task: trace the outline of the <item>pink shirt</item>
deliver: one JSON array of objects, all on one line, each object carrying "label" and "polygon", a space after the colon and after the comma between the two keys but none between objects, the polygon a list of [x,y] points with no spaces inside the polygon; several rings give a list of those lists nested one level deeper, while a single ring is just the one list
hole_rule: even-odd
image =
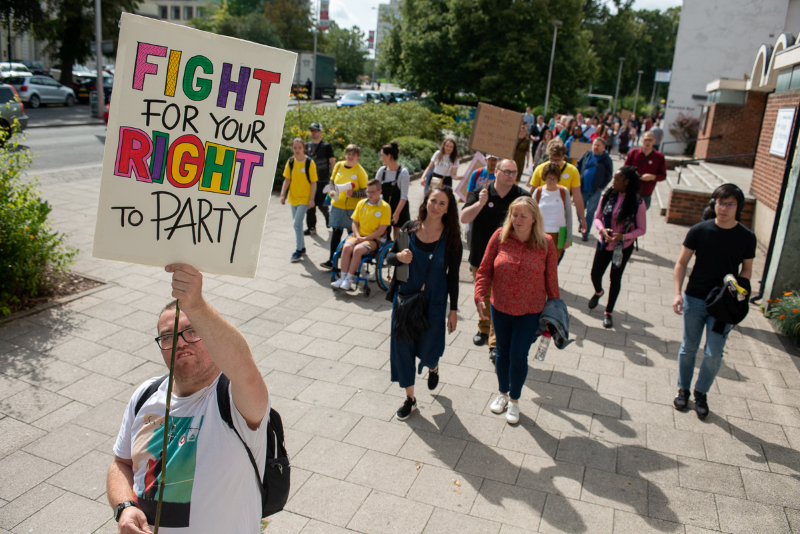
[{"label": "pink shirt", "polygon": [[493,307],[503,313],[516,316],[538,313],[542,311],[548,299],[560,298],[557,273],[558,260],[556,248],[551,237],[547,235],[547,249],[531,249],[511,233],[505,243],[500,242],[501,228],[494,233],[488,245],[476,277],[475,290],[475,302],[482,302],[491,284],[491,303]]},{"label": "pink shirt", "polygon": [[[635,225],[630,232],[624,234],[623,239],[623,248],[627,248],[632,245],[636,238],[640,237],[646,233],[646,208],[644,202],[640,200],[636,216]],[[612,217],[612,225],[611,230],[615,233],[622,233],[624,229],[622,224],[617,222],[617,216],[620,208],[625,197],[625,193],[620,193],[613,208]],[[596,212],[594,220],[594,224],[598,231],[605,229],[603,218],[603,203],[602,198]],[[605,245],[607,250],[614,250],[615,243],[612,242]]]}]

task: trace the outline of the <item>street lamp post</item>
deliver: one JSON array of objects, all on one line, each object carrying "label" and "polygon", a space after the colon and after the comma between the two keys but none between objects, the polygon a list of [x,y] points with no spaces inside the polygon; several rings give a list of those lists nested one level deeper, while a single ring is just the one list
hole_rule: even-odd
[{"label": "street lamp post", "polygon": [[543,114],[546,116],[548,111],[549,101],[550,87],[552,75],[555,48],[556,44],[558,27],[562,24],[562,21],[556,20],[552,20],[552,24],[554,25],[554,32],[549,69],[545,100],[544,106],[544,110]]},{"label": "street lamp post", "polygon": [[314,21],[315,25],[314,30],[313,53],[312,62],[312,76],[311,93],[308,97],[309,102],[313,102],[316,88],[316,75],[317,53],[317,44],[319,28],[319,2],[317,2],[315,6],[315,14]]},{"label": "street lamp post", "polygon": [[636,116],[637,107],[638,101],[638,97],[642,73],[645,72],[642,70],[638,70],[638,75],[637,84],[634,103],[633,110],[633,115]]},{"label": "street lamp post", "polygon": [[[375,79],[377,58],[378,42],[378,38],[380,18],[380,12],[378,9],[376,24],[375,38],[373,46],[373,67],[371,79],[372,89],[374,89],[375,83]],[[376,9],[374,6],[370,9]]]},{"label": "street lamp post", "polygon": [[620,64],[618,78],[615,95],[613,108],[612,111],[612,116],[615,116],[616,112],[618,97],[621,78],[621,73],[624,61],[625,61],[625,57],[619,57]]},{"label": "street lamp post", "polygon": [[101,8],[101,4],[100,0],[95,0],[95,37],[97,61],[97,77],[96,81],[97,103],[97,117],[102,118],[104,114],[105,103],[104,94],[104,85],[102,59],[102,31]]}]

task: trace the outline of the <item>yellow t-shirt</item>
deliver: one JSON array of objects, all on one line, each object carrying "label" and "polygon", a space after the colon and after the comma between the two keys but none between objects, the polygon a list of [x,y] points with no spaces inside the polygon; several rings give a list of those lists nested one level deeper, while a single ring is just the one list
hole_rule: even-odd
[{"label": "yellow t-shirt", "polygon": [[311,160],[308,171],[309,175],[307,178],[305,169],[306,165],[305,161],[295,162],[290,177],[290,164],[293,158],[293,156],[286,164],[283,175],[284,179],[291,179],[287,199],[290,205],[296,206],[301,205],[308,204],[310,200],[311,188],[311,182],[317,182],[317,174],[315,161]]},{"label": "yellow t-shirt", "polygon": [[359,232],[362,237],[366,237],[378,229],[380,225],[391,225],[391,209],[388,203],[382,200],[375,206],[369,204],[368,199],[362,199],[357,205],[351,219],[359,224]]},{"label": "yellow t-shirt", "polygon": [[[332,175],[332,183],[340,185],[353,181],[354,185],[353,191],[366,189],[369,179],[367,173],[358,162],[353,168],[346,168],[344,161],[336,163]],[[342,209],[349,210],[353,210],[363,198],[347,197],[346,192],[340,194],[338,198],[332,200],[332,206]]]},{"label": "yellow t-shirt", "polygon": [[[581,184],[580,173],[576,167],[570,163],[566,163],[566,166],[562,172],[559,181],[559,185],[566,187],[571,195],[574,187],[580,188]],[[546,162],[537,166],[533,173],[530,184],[535,187],[539,187],[545,183],[542,177],[543,167],[551,162]]]}]

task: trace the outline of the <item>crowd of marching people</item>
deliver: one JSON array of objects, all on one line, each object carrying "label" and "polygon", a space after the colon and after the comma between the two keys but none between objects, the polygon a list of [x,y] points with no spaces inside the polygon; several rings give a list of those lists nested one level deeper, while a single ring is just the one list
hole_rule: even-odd
[{"label": "crowd of marching people", "polygon": [[[410,172],[399,163],[402,149],[395,141],[380,148],[382,165],[372,178],[359,163],[360,147],[347,145],[343,160],[336,162],[331,145],[322,139],[322,124],[311,123],[311,142],[296,138],[292,144],[293,156],[286,164],[280,202],[290,202],[297,245],[290,261],[301,262],[306,252],[304,237],[316,234],[316,209],[320,209],[330,230],[330,255],[320,267],[333,271],[332,289],[348,291],[357,287],[360,264],[387,242],[386,263],[396,269],[386,297],[392,304],[391,379],[405,389],[406,398],[395,417],[405,421],[416,408],[415,376],[427,368],[427,386],[431,391],[439,385],[439,361],[444,351],[446,335],[457,327],[459,298],[459,272],[465,246],[474,283],[474,300],[479,321],[473,344],[487,347],[498,378],[498,395],[489,408],[514,424],[520,420],[519,400],[528,370],[528,354],[538,338],[543,352],[552,338],[560,349],[569,337],[569,316],[559,291],[558,266],[574,243],[573,230],[586,243],[594,230],[597,240],[590,272],[594,292],[586,298],[591,311],[605,298],[602,326],[613,329],[613,312],[622,287],[624,271],[647,228],[647,213],[656,184],[666,179],[666,162],[659,148],[663,135],[656,118],[602,114],[592,117],[557,115],[548,122],[526,109],[514,158],[502,159],[488,153],[468,176],[460,177],[458,140],[447,136],[422,173],[423,202],[412,210],[409,202]],[[734,185],[716,190],[705,221],[690,230],[675,269],[675,311],[684,317],[684,339],[679,356],[679,391],[673,405],[680,410],[687,409],[695,356],[704,328],[709,338],[695,391],[695,408],[701,419],[708,415],[706,395],[717,373],[730,324],[712,330],[713,316],[698,302],[729,273],[747,286],[756,243],[753,233],[737,222],[745,199]],[[460,207],[453,189],[460,179],[466,180],[466,202]],[[684,295],[683,287],[686,265],[693,254],[697,260]],[[720,267],[709,250],[728,260]],[[624,161],[615,172],[614,156]],[[611,271],[606,289],[603,278]]]}]

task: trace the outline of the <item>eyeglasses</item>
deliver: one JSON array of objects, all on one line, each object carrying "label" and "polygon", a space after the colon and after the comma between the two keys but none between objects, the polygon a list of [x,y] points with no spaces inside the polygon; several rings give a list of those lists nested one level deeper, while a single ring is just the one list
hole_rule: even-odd
[{"label": "eyeglasses", "polygon": [[499,169],[498,171],[507,175],[508,176],[512,177],[516,177],[518,175],[518,171],[516,170]]},{"label": "eyeglasses", "polygon": [[[187,343],[195,343],[201,340],[201,339],[191,326],[177,334]],[[161,336],[154,338],[160,349],[165,350],[171,349],[173,345],[173,334],[166,334]]]},{"label": "eyeglasses", "polygon": [[738,206],[738,202],[724,202],[726,203],[720,202],[716,202],[716,206],[721,207],[727,209],[733,209],[737,207]]}]

